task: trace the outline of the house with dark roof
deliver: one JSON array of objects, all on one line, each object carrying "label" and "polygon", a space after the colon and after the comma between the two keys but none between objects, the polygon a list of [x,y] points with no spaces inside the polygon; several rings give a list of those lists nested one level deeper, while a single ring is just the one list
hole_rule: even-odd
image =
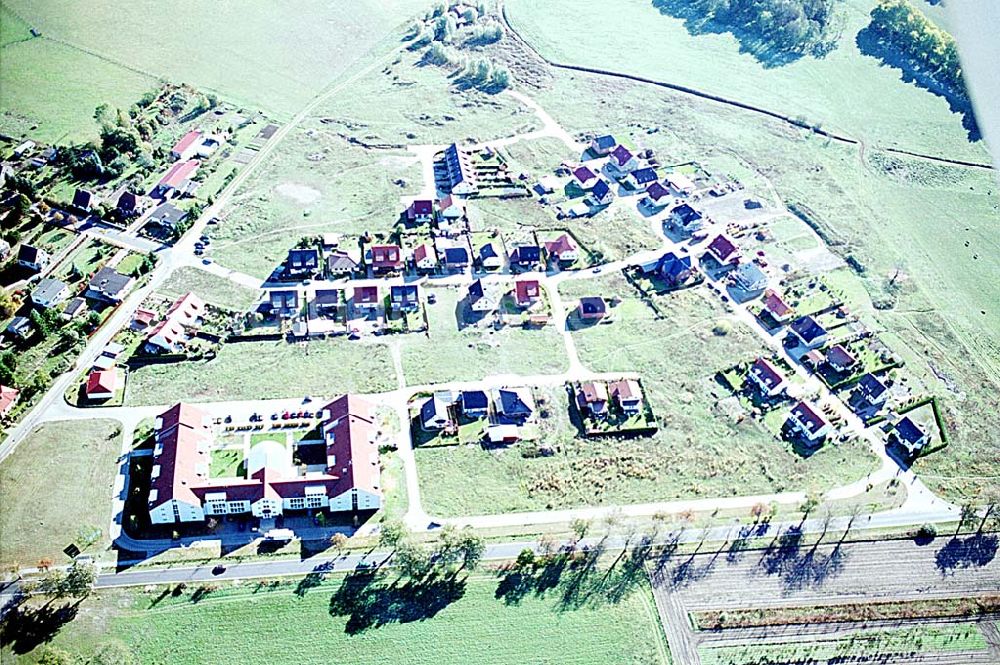
[{"label": "house with dark roof", "polygon": [[929,434],[912,420],[907,416],[898,421],[891,431],[889,437],[890,443],[894,443],[899,445],[905,449],[910,456],[914,455],[926,446],[930,440]]},{"label": "house with dark roof", "polygon": [[42,271],[49,265],[51,258],[49,254],[44,250],[25,243],[21,243],[18,250],[17,262],[19,266],[38,272]]},{"label": "house with dark roof", "polygon": [[315,248],[293,248],[288,251],[286,260],[287,274],[291,277],[313,276],[318,270],[320,258],[319,251]]},{"label": "house with dark roof", "polygon": [[499,269],[503,267],[503,259],[497,252],[493,241],[486,243],[480,247],[476,259],[477,264],[485,270],[491,271]]},{"label": "house with dark roof", "polygon": [[438,163],[439,172],[443,177],[444,183],[450,193],[461,196],[467,196],[478,192],[477,176],[472,161],[472,156],[453,143],[444,150]]},{"label": "house with dark roof", "polygon": [[299,293],[296,289],[282,289],[269,291],[269,300],[272,310],[280,315],[287,316],[293,315],[298,313],[300,308]]},{"label": "house with dark roof", "polygon": [[72,202],[72,207],[77,210],[84,213],[89,213],[98,203],[97,197],[91,191],[80,188],[76,188]]},{"label": "house with dark roof", "polygon": [[729,238],[722,234],[718,234],[706,247],[706,254],[716,261],[722,267],[731,266],[737,262],[740,256],[738,248]]},{"label": "house with dark roof", "polygon": [[649,210],[655,211],[663,208],[671,201],[671,194],[660,182],[654,181],[646,187],[644,197],[639,204]]},{"label": "house with dark roof", "polygon": [[116,209],[123,218],[130,218],[142,213],[142,203],[140,197],[131,191],[125,190],[120,195],[116,204]]},{"label": "house with dark roof", "polygon": [[644,271],[654,273],[670,286],[676,287],[684,284],[692,278],[696,271],[693,265],[692,257],[688,255],[678,256],[671,252],[667,252],[651,265],[647,264],[644,268],[649,267],[653,269]]},{"label": "house with dark roof", "polygon": [[609,155],[608,166],[614,171],[621,174],[626,174],[638,168],[639,164],[638,159],[624,146],[619,144]]},{"label": "house with dark roof", "polygon": [[21,339],[26,339],[30,337],[33,331],[33,327],[30,320],[24,316],[15,316],[9,323],[5,330],[8,334]]},{"label": "house with dark roof", "polygon": [[43,309],[47,309],[60,304],[66,300],[70,294],[70,290],[68,285],[60,280],[52,278],[47,278],[38,282],[37,286],[31,291],[31,299],[34,304]]},{"label": "house with dark roof", "polygon": [[795,340],[801,345],[809,349],[817,349],[821,347],[826,343],[828,335],[827,331],[810,316],[803,316],[792,322],[788,329],[791,336]]},{"label": "house with dark roof", "polygon": [[489,405],[489,399],[485,391],[479,390],[470,390],[466,391],[462,391],[459,398],[459,403],[463,414],[470,418],[483,418],[488,415]]},{"label": "house with dark roof", "polygon": [[606,317],[607,313],[607,304],[603,298],[595,296],[586,296],[580,298],[577,310],[577,313],[580,319],[586,321],[598,321]]},{"label": "house with dark roof", "polygon": [[61,313],[61,317],[65,320],[72,320],[88,310],[87,304],[85,298],[81,297],[74,297],[69,300],[64,307]]},{"label": "house with dark roof", "polygon": [[524,387],[516,388],[502,388],[493,390],[493,402],[497,424],[510,425],[522,425],[534,415],[535,403],[529,388]]},{"label": "house with dark roof", "polygon": [[481,280],[476,280],[469,286],[466,298],[467,303],[472,311],[477,312],[492,312],[498,308],[503,295],[503,289],[495,282],[485,282]]},{"label": "house with dark roof", "polygon": [[749,366],[747,374],[747,379],[764,395],[768,397],[775,397],[783,391],[786,385],[785,377],[781,373],[771,362],[764,358],[758,358]]},{"label": "house with dark roof", "polygon": [[425,400],[421,406],[420,413],[420,418],[421,426],[425,431],[440,430],[450,427],[454,424],[449,412],[448,405],[436,393]]},{"label": "house with dark roof", "polygon": [[443,259],[443,263],[446,268],[450,270],[462,270],[468,267],[470,263],[469,251],[466,247],[458,245],[445,246],[440,253]]},{"label": "house with dark roof", "polygon": [[634,189],[641,189],[652,183],[657,181],[658,177],[657,172],[652,167],[645,167],[636,169],[630,172],[625,181]]},{"label": "house with dark roof", "polygon": [[590,203],[595,206],[603,206],[610,205],[614,198],[614,194],[606,181],[599,178],[592,188],[588,197]]},{"label": "house with dark roof", "polygon": [[827,436],[832,430],[832,426],[816,408],[803,401],[799,401],[790,411],[787,423],[791,431],[811,444],[815,444]]},{"label": "house with dark roof", "polygon": [[169,229],[174,229],[187,218],[188,214],[170,203],[163,202],[152,211],[147,219],[150,222]]},{"label": "house with dark roof", "polygon": [[858,362],[854,355],[849,352],[842,344],[836,344],[826,349],[824,356],[825,361],[829,367],[838,372],[846,372],[855,366]]},{"label": "house with dark roof", "polygon": [[700,229],[704,223],[704,218],[702,214],[687,203],[683,203],[670,210],[669,221],[687,233],[691,233]]},{"label": "house with dark roof", "polygon": [[531,245],[520,245],[514,247],[511,252],[509,258],[511,267],[526,270],[532,270],[536,268],[541,261],[541,251],[540,247]]},{"label": "house with dark roof", "polygon": [[581,413],[602,419],[608,415],[609,395],[607,384],[602,381],[587,381],[581,383],[576,392],[576,401]]},{"label": "house with dark roof", "polygon": [[91,279],[86,290],[86,297],[116,304],[123,300],[134,283],[134,278],[118,273],[115,269],[105,266],[100,269]]},{"label": "house with dark roof", "polygon": [[327,312],[335,309],[341,304],[342,298],[342,291],[339,289],[317,289],[314,294],[313,304],[315,308],[321,312]]},{"label": "house with dark roof", "polygon": [[355,310],[365,311],[369,311],[377,309],[380,303],[379,290],[377,286],[372,285],[370,286],[356,286],[353,290],[352,305]]},{"label": "house with dark roof", "polygon": [[327,274],[332,277],[338,277],[353,274],[358,268],[358,264],[347,251],[334,250],[328,254],[325,260]]},{"label": "house with dark roof", "polygon": [[762,300],[763,309],[777,324],[784,324],[791,320],[795,312],[776,291],[768,289],[764,291],[764,296]]},{"label": "house with dark roof", "polygon": [[855,388],[855,394],[860,398],[868,405],[872,407],[880,406],[886,402],[889,395],[887,386],[873,374],[867,373],[860,378]]},{"label": "house with dark roof", "polygon": [[600,179],[589,167],[581,165],[572,171],[574,181],[578,187],[587,192],[594,187]]},{"label": "house with dark roof", "polygon": [[432,200],[423,199],[419,199],[412,202],[406,211],[406,218],[408,223],[413,224],[424,224],[429,223],[433,220],[434,212],[434,205]]},{"label": "house with dark roof", "polygon": [[418,287],[415,283],[408,285],[392,285],[390,288],[390,303],[391,307],[394,311],[405,312],[410,312],[419,310],[419,298]]},{"label": "house with dark roof", "polygon": [[590,149],[593,154],[597,156],[605,156],[611,153],[617,144],[617,142],[612,135],[602,135],[593,138],[590,143]]}]

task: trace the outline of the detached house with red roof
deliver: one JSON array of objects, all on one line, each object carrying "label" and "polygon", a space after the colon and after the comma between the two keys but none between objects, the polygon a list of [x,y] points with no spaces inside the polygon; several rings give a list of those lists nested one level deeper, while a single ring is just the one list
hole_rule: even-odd
[{"label": "detached house with red roof", "polygon": [[0,417],[4,417],[8,415],[17,403],[19,396],[19,390],[11,387],[0,385]]},{"label": "detached house with red roof", "polygon": [[585,191],[591,190],[597,183],[601,179],[588,166],[580,166],[572,171],[573,179],[576,185],[581,189]]},{"label": "detached house with red roof", "polygon": [[825,361],[829,367],[838,372],[844,372],[848,371],[856,365],[858,361],[842,344],[836,344],[825,350]]},{"label": "detached house with red roof", "polygon": [[198,152],[202,139],[202,132],[194,130],[187,133],[180,139],[176,143],[171,150],[171,158],[175,161],[185,161],[195,157]]},{"label": "detached house with red roof", "polygon": [[382,275],[401,270],[403,266],[402,249],[397,245],[374,245],[370,248],[369,255],[369,264],[373,271],[377,275]]},{"label": "detached house with red roof", "polygon": [[116,367],[110,367],[109,369],[91,372],[85,385],[85,391],[86,397],[90,400],[105,400],[112,399],[119,387],[119,376]]},{"label": "detached house with red roof", "polygon": [[538,280],[517,280],[515,283],[515,298],[516,304],[520,307],[529,307],[541,299],[541,288]]},{"label": "detached house with red roof", "polygon": [[150,195],[156,198],[168,198],[174,196],[184,196],[192,193],[197,187],[197,183],[192,179],[200,166],[199,160],[192,159],[190,160],[177,162],[172,165],[160,180]]},{"label": "detached house with red roof", "polygon": [[827,436],[832,430],[832,426],[822,415],[818,410],[804,401],[800,401],[790,411],[787,423],[791,431],[800,436],[811,444],[817,443]]},{"label": "detached house with red roof", "polygon": [[354,287],[353,293],[352,304],[355,310],[366,312],[377,309],[380,303],[379,291],[377,286],[360,286]]},{"label": "detached house with red roof", "polygon": [[419,199],[412,202],[406,211],[406,218],[408,223],[413,224],[424,224],[429,223],[433,220],[434,212],[434,206],[433,201],[424,199]]},{"label": "detached house with red roof", "polygon": [[762,300],[763,307],[762,311],[767,313],[774,321],[780,325],[788,323],[794,315],[794,311],[776,291],[769,289],[764,291],[764,296]]},{"label": "detached house with red roof", "polygon": [[786,385],[785,378],[781,373],[771,362],[764,358],[757,358],[750,366],[747,375],[747,379],[764,395],[768,397],[775,397],[783,391]]},{"label": "detached house with red roof", "polygon": [[415,269],[419,272],[433,272],[438,267],[438,260],[435,248],[430,243],[423,243],[414,249],[412,253],[412,259]]},{"label": "detached house with red roof", "polygon": [[721,266],[726,267],[734,265],[738,260],[740,256],[738,248],[726,235],[719,234],[711,241],[706,248],[706,253]]},{"label": "detached house with red roof", "polygon": [[568,234],[564,233],[555,240],[543,242],[549,261],[554,260],[563,263],[571,263],[575,261],[579,258],[579,249],[577,244]]}]

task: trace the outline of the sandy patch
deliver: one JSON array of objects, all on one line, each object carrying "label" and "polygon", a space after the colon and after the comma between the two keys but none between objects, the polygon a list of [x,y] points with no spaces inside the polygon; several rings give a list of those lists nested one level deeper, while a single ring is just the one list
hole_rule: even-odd
[{"label": "sandy patch", "polygon": [[321,198],[321,193],[315,189],[305,185],[293,183],[283,183],[275,187],[276,191],[283,196],[294,200],[299,203],[306,205],[311,204],[317,201]]}]

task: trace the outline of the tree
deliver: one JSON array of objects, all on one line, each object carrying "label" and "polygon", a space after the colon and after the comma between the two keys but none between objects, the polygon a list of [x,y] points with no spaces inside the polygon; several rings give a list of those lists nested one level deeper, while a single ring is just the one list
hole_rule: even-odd
[{"label": "tree", "polygon": [[423,578],[429,573],[433,566],[431,553],[427,548],[404,541],[397,545],[394,561],[401,574],[412,579],[419,580]]},{"label": "tree", "polygon": [[590,528],[591,522],[588,520],[580,518],[575,518],[570,522],[570,527],[575,536],[576,540],[580,540],[583,539]]},{"label": "tree", "polygon": [[475,570],[478,566],[485,553],[486,547],[484,540],[470,529],[466,527],[463,531],[460,542],[459,547],[462,557],[462,568],[469,570]]},{"label": "tree", "polygon": [[139,665],[139,660],[125,644],[118,640],[114,640],[106,643],[97,648],[94,654],[90,659],[86,661],[86,665]]},{"label": "tree", "polygon": [[338,553],[343,551],[347,546],[349,539],[345,534],[338,532],[332,535],[329,540],[331,547]]},{"label": "tree", "polygon": [[92,564],[75,561],[67,571],[63,583],[63,595],[74,597],[86,597],[90,593],[97,578],[97,568]]},{"label": "tree", "polygon": [[406,533],[404,525],[399,520],[386,520],[381,527],[379,535],[379,545],[383,547],[396,548],[404,540]]},{"label": "tree", "polygon": [[800,507],[803,517],[806,517],[818,507],[822,501],[821,495],[816,492],[809,492]]},{"label": "tree", "polygon": [[60,569],[47,569],[38,581],[36,589],[38,593],[54,599],[64,598],[66,586],[66,573]]},{"label": "tree", "polygon": [[71,654],[61,649],[49,646],[46,646],[37,661],[37,665],[70,665],[74,662]]},{"label": "tree", "polygon": [[976,523],[978,512],[972,504],[967,503],[962,505],[960,509],[960,514],[956,534],[965,528],[971,528]]}]

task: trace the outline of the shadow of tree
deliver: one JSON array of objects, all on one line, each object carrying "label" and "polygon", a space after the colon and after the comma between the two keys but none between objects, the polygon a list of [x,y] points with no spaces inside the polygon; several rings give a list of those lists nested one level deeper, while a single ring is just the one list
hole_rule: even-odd
[{"label": "shadow of tree", "polygon": [[803,533],[800,527],[792,527],[776,537],[762,553],[758,566],[766,575],[778,575],[786,591],[809,587],[819,588],[829,579],[842,573],[846,555],[840,544],[836,544],[830,552],[824,553],[818,550],[821,541],[816,542],[812,547],[804,551],[802,547]]},{"label": "shadow of tree", "polygon": [[936,566],[944,575],[958,568],[981,567],[991,562],[996,556],[998,548],[998,536],[978,533],[964,538],[954,537],[943,547],[938,551],[935,557]]},{"label": "shadow of tree", "polygon": [[0,630],[0,646],[9,647],[16,654],[27,654],[42,644],[50,641],[60,631],[63,626],[76,618],[81,600],[75,603],[56,606],[48,603],[40,607],[29,607],[23,606],[12,609],[6,617]]},{"label": "shadow of tree", "polygon": [[331,616],[348,616],[345,632],[353,635],[391,623],[407,623],[432,618],[449,605],[463,597],[466,589],[466,578],[458,579],[456,575],[440,575],[434,571],[421,581],[409,580],[402,583],[399,578],[387,584],[385,572],[364,570],[350,573],[330,599],[329,612]]},{"label": "shadow of tree", "polygon": [[857,33],[855,41],[861,54],[877,59],[885,66],[899,70],[901,80],[906,83],[910,83],[946,100],[951,111],[962,116],[962,125],[970,142],[978,141],[983,137],[976,121],[971,103],[964,91],[957,91],[939,83],[926,73],[922,72],[916,64],[898,49],[884,39],[869,25]]}]

